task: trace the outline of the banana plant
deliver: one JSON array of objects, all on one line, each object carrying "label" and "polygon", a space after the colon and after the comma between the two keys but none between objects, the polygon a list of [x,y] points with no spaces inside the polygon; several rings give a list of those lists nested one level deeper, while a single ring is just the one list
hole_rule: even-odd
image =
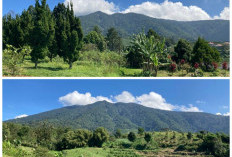
[{"label": "banana plant", "polygon": [[146,71],[148,70],[151,74],[154,69],[154,76],[157,76],[159,65],[160,64],[159,59],[159,53],[163,53],[165,50],[165,39],[162,41],[156,40],[153,35],[149,38],[147,38],[144,32],[142,33],[137,34],[139,35],[134,35],[133,39],[132,40],[131,44],[135,45],[134,46],[143,56],[147,66],[145,70]]}]

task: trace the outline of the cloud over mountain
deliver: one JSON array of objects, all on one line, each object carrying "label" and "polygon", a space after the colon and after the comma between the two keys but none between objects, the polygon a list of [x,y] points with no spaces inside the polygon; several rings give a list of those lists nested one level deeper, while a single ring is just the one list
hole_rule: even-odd
[{"label": "cloud over mountain", "polygon": [[201,112],[203,111],[192,105],[186,106],[171,105],[173,104],[171,104],[166,102],[165,98],[164,98],[159,94],[155,92],[151,92],[147,94],[143,94],[139,96],[133,96],[130,92],[126,91],[124,91],[120,94],[119,95],[111,96],[110,98],[102,96],[92,96],[92,94],[88,92],[83,94],[78,92],[79,91],[75,91],[59,98],[59,100],[64,106],[81,105],[88,105],[94,103],[98,101],[102,101],[104,100],[113,103],[119,102],[128,103],[136,103],[146,107],[164,110],[168,110],[171,111],[176,110],[186,112]]},{"label": "cloud over mountain", "polygon": [[[229,20],[229,16],[230,12],[229,7],[225,7],[224,10],[221,11],[220,15],[212,17],[205,11],[201,8],[197,6],[186,6],[181,2],[173,2],[166,0],[164,2],[160,3],[153,2],[147,1],[140,4],[132,5],[127,8],[122,10],[115,4],[106,0],[75,0],[74,2],[73,0],[74,11],[77,16],[87,15],[88,14],[93,13],[97,11],[101,11],[108,14],[111,14],[119,12],[122,13],[132,13],[130,12],[146,15],[154,18],[167,19],[181,21],[188,21],[207,20],[220,19]],[[65,0],[65,4],[67,5],[70,1],[71,0]]]}]

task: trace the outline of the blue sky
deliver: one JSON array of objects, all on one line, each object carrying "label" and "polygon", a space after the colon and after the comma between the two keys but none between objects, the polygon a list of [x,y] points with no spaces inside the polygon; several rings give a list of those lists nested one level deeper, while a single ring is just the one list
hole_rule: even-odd
[{"label": "blue sky", "polygon": [[[158,108],[163,105],[166,107],[173,108],[169,110],[186,111],[201,111],[214,114],[219,113],[224,114],[229,112],[229,80],[3,80],[3,120],[12,119],[20,115],[31,115],[42,112],[71,105],[72,103],[82,105],[87,102],[100,100],[104,97],[115,102],[120,100],[125,101],[136,99],[135,101],[147,107]],[[149,104],[151,99],[154,104]],[[128,92],[121,93],[126,90]],[[90,97],[88,93],[92,93]]]},{"label": "blue sky", "polygon": [[[91,13],[99,10],[108,13],[123,12],[127,13],[128,12],[135,12],[147,15],[152,17],[170,19],[185,21],[188,20],[200,20],[214,18],[216,15],[220,18],[224,18],[228,19],[228,10],[224,11],[226,16],[221,17],[220,14],[226,7],[229,7],[229,0],[168,0],[170,1],[164,0],[84,0],[86,1],[78,0],[73,0],[75,10],[77,15],[83,15]],[[21,13],[23,9],[27,9],[29,5],[34,5],[35,0],[22,0],[18,1],[12,0],[3,0],[3,15],[10,11],[14,11],[16,13]],[[70,0],[46,0],[52,10],[59,2],[67,2]],[[177,18],[176,15],[183,13],[182,16],[186,16],[185,18],[178,16]],[[203,10],[196,9],[189,6],[196,6]],[[176,5],[179,1],[183,6]],[[167,1],[166,5],[160,5],[165,2],[163,1]],[[159,10],[164,14],[161,17]],[[137,7],[130,7],[135,5],[140,5]],[[145,4],[146,2],[150,2],[150,4]],[[204,14],[207,13],[208,15]]]}]

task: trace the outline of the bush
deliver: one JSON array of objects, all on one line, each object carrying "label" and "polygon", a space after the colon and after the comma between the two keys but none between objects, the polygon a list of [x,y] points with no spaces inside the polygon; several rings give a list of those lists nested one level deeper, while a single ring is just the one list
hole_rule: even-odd
[{"label": "bush", "polygon": [[35,157],[55,157],[51,154],[49,154],[49,150],[47,148],[43,147],[40,147],[36,148],[36,149],[34,153]]},{"label": "bush", "polygon": [[176,63],[171,63],[169,69],[170,67],[170,70],[172,73],[176,71],[177,66]]},{"label": "bush", "polygon": [[87,52],[82,52],[80,55],[80,61],[85,61],[90,62],[94,64],[107,66],[111,66],[118,67],[125,66],[126,64],[126,59],[121,55],[115,52],[110,51],[108,52],[91,51],[85,51]]},{"label": "bush", "polygon": [[152,139],[152,135],[149,133],[145,133],[145,134],[144,138],[147,143],[151,141]]},{"label": "bush", "polygon": [[10,156],[17,157],[24,157],[30,154],[28,154],[28,153],[18,147],[15,146],[8,141],[6,142],[5,140],[2,144],[3,152],[3,154]]},{"label": "bush", "polygon": [[130,132],[128,135],[128,140],[132,142],[134,142],[136,140],[136,136],[134,132]]},{"label": "bush", "polygon": [[202,143],[199,148],[200,151],[205,151],[211,154],[212,154],[217,157],[227,157],[227,156],[229,157],[229,145],[227,144],[223,144],[221,140],[220,135],[219,137],[214,134],[210,134],[212,133],[208,134],[204,137],[204,138]]},{"label": "bush", "polygon": [[3,65],[6,67],[6,71],[11,75],[16,76],[14,75],[19,75],[21,70],[20,66],[23,61],[25,56],[29,54],[31,52],[31,48],[29,46],[25,46],[19,49],[20,48],[16,48],[10,45],[7,45],[7,47],[4,51],[3,49]]}]

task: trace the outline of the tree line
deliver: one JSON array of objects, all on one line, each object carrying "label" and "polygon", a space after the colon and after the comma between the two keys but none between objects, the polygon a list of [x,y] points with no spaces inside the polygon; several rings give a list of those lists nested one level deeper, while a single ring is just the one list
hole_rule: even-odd
[{"label": "tree line", "polygon": [[59,3],[52,12],[45,0],[36,0],[35,6],[31,6],[26,10],[23,11],[21,15],[17,15],[14,17],[10,14],[3,16],[3,48],[6,49],[7,45],[11,45],[17,48],[21,48],[25,46],[30,46],[32,50],[30,53],[32,63],[35,63],[35,67],[36,69],[40,59],[44,59],[47,55],[51,60],[58,55],[63,58],[64,61],[69,64],[69,68],[72,68],[72,63],[78,60],[80,50],[82,49],[84,45],[91,46],[87,44],[91,44],[96,45],[98,50],[103,51],[107,48],[112,51],[121,51],[123,46],[122,45],[122,40],[117,31],[113,28],[109,28],[106,39],[102,34],[100,30],[97,26],[90,32],[85,37],[82,30],[81,23],[79,18],[75,16],[72,1],[66,7],[63,3]]}]

